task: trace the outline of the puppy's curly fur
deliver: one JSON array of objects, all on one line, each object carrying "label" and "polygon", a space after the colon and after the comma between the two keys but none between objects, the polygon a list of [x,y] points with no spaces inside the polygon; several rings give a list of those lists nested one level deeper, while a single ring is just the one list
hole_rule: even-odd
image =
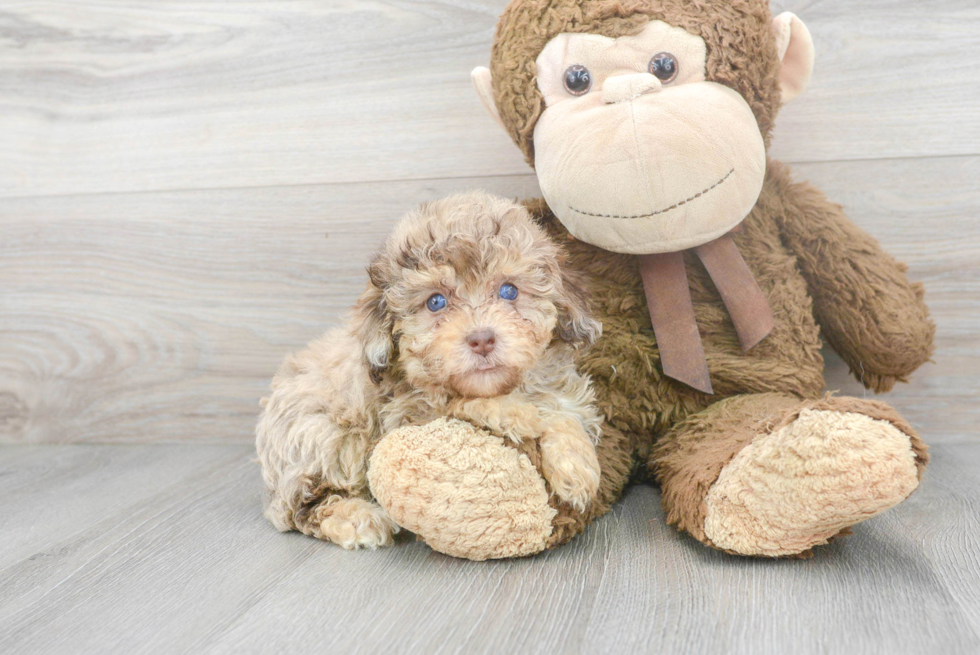
[{"label": "puppy's curly fur", "polygon": [[[512,442],[539,438],[542,472],[556,498],[582,511],[596,495],[600,472],[595,450],[601,425],[588,378],[575,372],[575,349],[595,341],[602,328],[589,313],[582,288],[562,266],[565,254],[530,217],[524,206],[474,191],[423,205],[401,221],[369,267],[369,283],[345,328],[334,330],[286,359],[274,380],[257,428],[257,449],[265,481],[271,493],[265,516],[281,531],[294,529],[348,548],[385,546],[399,529],[370,495],[367,479],[368,459],[374,444],[389,431],[405,425],[420,425],[446,415],[466,420]],[[426,303],[436,293],[446,298],[446,307],[431,312]],[[516,299],[501,298],[504,283],[518,288]]]}]

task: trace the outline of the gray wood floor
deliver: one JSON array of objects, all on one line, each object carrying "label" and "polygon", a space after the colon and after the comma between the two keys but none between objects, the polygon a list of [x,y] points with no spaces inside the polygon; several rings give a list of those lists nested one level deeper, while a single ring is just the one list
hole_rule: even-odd
[{"label": "gray wood floor", "polygon": [[[640,486],[573,544],[532,559],[481,564],[452,560],[408,540],[384,551],[351,553],[301,536],[277,534],[261,517],[261,487],[250,441],[259,401],[280,359],[336,322],[364,286],[364,264],[390,226],[416,203],[475,186],[516,198],[537,195],[537,184],[516,149],[485,114],[469,85],[469,69],[487,62],[493,25],[506,0],[51,0],[43,2],[0,2],[0,653],[323,652],[517,653],[980,653],[980,65],[980,4],[975,0],[772,1],[774,10],[792,9],[809,25],[818,53],[812,87],[780,114],[771,154],[823,189],[924,281],[938,328],[935,359],[887,397],[933,445],[934,462],[916,496],[805,561],[755,561],[714,553],[664,527],[656,490]],[[838,358],[828,354],[828,388],[865,395]]]},{"label": "gray wood floor", "polygon": [[933,447],[934,462],[926,485],[902,506],[858,527],[854,535],[824,548],[811,560],[764,561],[734,558],[712,551],[666,527],[655,490],[636,486],[611,513],[566,547],[529,559],[479,563],[453,560],[411,540],[379,551],[348,552],[297,534],[279,535],[259,514],[261,487],[248,445],[107,445],[15,446],[0,450],[0,507],[5,525],[0,537],[0,653],[318,652],[519,653],[980,653],[980,444],[973,442]]}]

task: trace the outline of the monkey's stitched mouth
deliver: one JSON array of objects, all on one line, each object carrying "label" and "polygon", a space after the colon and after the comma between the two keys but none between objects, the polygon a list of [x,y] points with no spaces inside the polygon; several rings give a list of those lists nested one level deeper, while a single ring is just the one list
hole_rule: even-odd
[{"label": "monkey's stitched mouth", "polygon": [[733,168],[721,178],[721,179],[712,185],[694,195],[666,208],[646,214],[632,215],[618,215],[594,213],[581,210],[569,205],[569,208],[577,213],[589,216],[596,217],[619,219],[637,219],[650,217],[665,213],[684,205],[706,194],[719,186],[723,183],[734,173],[735,169]]}]

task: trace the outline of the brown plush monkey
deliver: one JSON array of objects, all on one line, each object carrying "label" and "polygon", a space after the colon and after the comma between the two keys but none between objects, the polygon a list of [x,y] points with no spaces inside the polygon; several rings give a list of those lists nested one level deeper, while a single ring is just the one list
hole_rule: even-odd
[{"label": "brown plush monkey", "polygon": [[[827,340],[868,388],[886,392],[930,358],[934,331],[920,285],[908,282],[904,268],[811,185],[791,182],[788,167],[765,156],[776,111],[806,87],[813,62],[812,43],[803,22],[789,13],[772,18],[766,0],[513,0],[498,24],[489,68],[472,73],[480,97],[535,168],[545,199],[527,205],[554,236],[567,242],[571,264],[587,281],[604,334],[578,364],[592,378],[607,424],[598,452],[603,475],[598,497],[584,514],[550,501],[552,512],[526,514],[552,523],[550,530],[528,530],[525,517],[508,514],[474,488],[457,488],[461,456],[438,446],[447,426],[409,428],[387,436],[373,454],[370,475],[373,492],[393,519],[445,553],[478,559],[533,553],[569,540],[619,498],[636,464],[660,485],[668,522],[709,546],[742,555],[799,556],[905,499],[917,486],[927,460],[926,447],[905,420],[883,402],[823,395],[821,337]],[[487,455],[501,440],[484,435],[486,450],[468,440],[467,466],[514,467],[514,480],[526,480],[526,470]],[[668,355],[685,365],[704,366],[710,378],[702,381],[668,370]],[[761,342],[745,338],[742,321],[749,323],[771,311]],[[704,245],[734,243],[721,265]],[[427,457],[407,475],[403,464],[421,449]],[[763,309],[743,300],[757,282]],[[532,464],[540,464],[533,443],[522,450]],[[657,323],[656,306],[671,308]]]}]

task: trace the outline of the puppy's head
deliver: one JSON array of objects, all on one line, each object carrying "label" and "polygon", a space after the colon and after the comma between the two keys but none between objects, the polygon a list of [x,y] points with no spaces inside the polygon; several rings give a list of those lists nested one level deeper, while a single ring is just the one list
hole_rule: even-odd
[{"label": "puppy's head", "polygon": [[590,316],[581,287],[563,267],[564,254],[519,204],[476,191],[424,204],[401,221],[369,267],[369,286],[355,306],[353,330],[363,344],[364,356],[376,382],[395,369],[415,388],[469,397],[489,397],[507,393],[520,383],[525,373],[536,365],[554,338],[576,345],[593,342],[601,331],[601,325]]}]

